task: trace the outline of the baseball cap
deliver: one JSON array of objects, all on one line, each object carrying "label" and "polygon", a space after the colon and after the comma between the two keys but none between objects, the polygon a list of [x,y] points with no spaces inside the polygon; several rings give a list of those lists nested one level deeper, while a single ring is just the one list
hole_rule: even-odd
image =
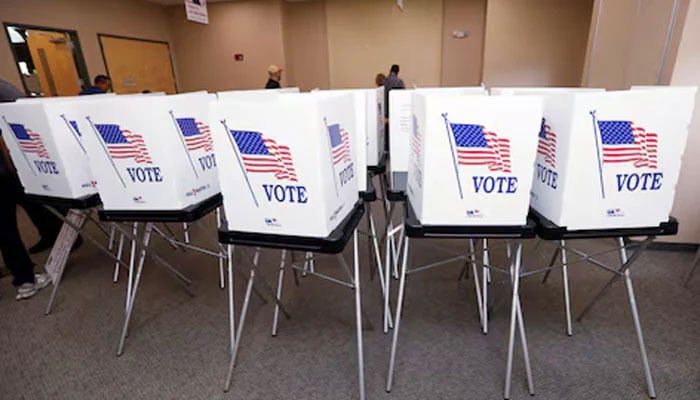
[{"label": "baseball cap", "polygon": [[284,70],[283,68],[276,65],[270,65],[268,68],[268,72],[273,74],[276,73],[282,72]]}]

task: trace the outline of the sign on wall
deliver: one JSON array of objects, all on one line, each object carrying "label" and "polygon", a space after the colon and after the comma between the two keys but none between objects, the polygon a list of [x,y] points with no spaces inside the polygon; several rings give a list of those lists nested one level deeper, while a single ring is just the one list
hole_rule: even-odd
[{"label": "sign on wall", "polygon": [[208,16],[206,0],[185,0],[186,11],[187,19],[191,21],[204,24],[208,24]]}]

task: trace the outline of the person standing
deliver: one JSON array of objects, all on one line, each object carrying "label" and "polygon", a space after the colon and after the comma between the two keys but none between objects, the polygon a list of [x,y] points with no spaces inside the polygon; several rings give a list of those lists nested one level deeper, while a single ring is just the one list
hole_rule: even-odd
[{"label": "person standing", "polygon": [[405,89],[405,85],[402,79],[398,78],[399,70],[400,70],[399,65],[395,64],[391,66],[389,75],[384,79],[383,83],[385,95],[384,100],[385,98],[384,106],[385,104],[385,151],[389,152],[389,134],[388,121],[386,120],[389,116],[389,91],[396,89]]},{"label": "person standing", "polygon": [[103,94],[108,92],[111,88],[111,80],[108,76],[104,75],[97,75],[94,79],[94,84],[91,86],[82,90],[78,95],[84,95]]},{"label": "person standing", "polygon": [[266,89],[277,89],[282,88],[280,84],[282,73],[284,69],[276,65],[269,65],[268,72],[269,78],[265,86]]},{"label": "person standing", "polygon": [[[20,184],[15,173],[4,142],[1,138],[2,133],[0,129],[0,190],[1,194],[0,199],[0,251],[7,267],[13,275],[13,284],[17,289],[16,300],[31,298],[41,289],[47,286],[51,280],[46,273],[34,274],[34,265],[21,239],[17,223],[17,206],[23,196]],[[24,95],[18,89],[4,80],[0,80],[0,102],[11,102]],[[55,216],[50,215],[59,222],[60,230],[60,222]]]}]

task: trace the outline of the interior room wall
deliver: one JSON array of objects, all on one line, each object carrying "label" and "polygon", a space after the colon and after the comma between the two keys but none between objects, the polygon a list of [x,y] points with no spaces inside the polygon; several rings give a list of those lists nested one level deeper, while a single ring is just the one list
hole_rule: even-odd
[{"label": "interior room wall", "polygon": [[[0,22],[6,22],[50,27],[77,31],[82,50],[91,79],[96,75],[105,73],[105,68],[96,33],[102,33],[165,41],[170,41],[166,19],[161,6],[139,0],[103,0],[99,1],[89,0],[23,0],[21,1],[0,1]],[[7,80],[21,88],[21,79],[5,33],[3,32],[0,39],[0,78]]]},{"label": "interior room wall", "polygon": [[483,78],[486,85],[576,86],[580,85],[591,14],[592,0],[488,0],[487,5]]},{"label": "interior room wall", "polygon": [[[243,1],[208,3],[209,25],[187,22],[183,5],[170,6],[166,8],[167,19],[173,40],[174,49],[176,56],[176,71],[179,76],[180,91],[206,90],[212,91],[263,88],[267,80],[267,69],[270,64],[285,65],[283,43],[281,2],[277,0],[241,0]],[[235,61],[234,54],[243,54],[243,61]],[[287,82],[283,79],[283,85]]]},{"label": "interior room wall", "polygon": [[[609,89],[625,89],[633,85],[668,84],[687,6],[688,0],[596,0],[593,12],[588,42],[585,66],[583,76],[584,85],[594,87],[603,87]],[[674,7],[678,8],[676,20],[672,19]]]},{"label": "interior room wall", "polygon": [[[486,17],[486,0],[443,0],[443,20],[441,82],[441,86],[473,86],[481,83],[482,75],[485,25]],[[451,33],[456,30],[467,32],[468,36],[463,39],[454,38]]]},{"label": "interior room wall", "polygon": [[286,75],[287,83],[291,86],[298,86],[304,92],[315,88],[328,89],[330,85],[328,48],[325,0],[312,0],[300,2],[282,2],[282,13]]},{"label": "interior room wall", "polygon": [[403,12],[398,9],[395,1],[355,0],[326,0],[326,7],[330,77],[330,87],[337,88],[370,87],[374,85],[374,79],[377,73],[387,74],[392,63],[401,65],[400,75],[407,86],[440,86],[442,50],[442,18],[443,14],[442,1],[426,0],[415,0],[407,1]]},{"label": "interior room wall", "polygon": [[[695,108],[685,152],[683,157],[679,181],[676,187],[676,195],[672,213],[680,222],[678,235],[670,237],[659,237],[658,240],[670,242],[685,243],[700,243],[700,208],[697,200],[700,195],[700,181],[697,177],[697,173],[700,169],[700,92],[696,93]],[[682,35],[672,70],[671,85],[683,85],[700,86],[700,0],[690,0],[682,31]]]}]

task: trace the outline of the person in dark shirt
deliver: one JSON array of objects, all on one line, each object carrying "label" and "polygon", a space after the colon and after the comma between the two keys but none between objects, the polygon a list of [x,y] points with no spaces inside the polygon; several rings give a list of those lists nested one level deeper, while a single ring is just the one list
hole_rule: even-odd
[{"label": "person in dark shirt", "polygon": [[[0,194],[0,247],[0,251],[7,267],[13,275],[13,283],[17,291],[16,300],[31,298],[41,289],[47,286],[52,281],[46,273],[34,274],[34,265],[21,239],[17,223],[17,205],[23,203],[24,194],[9,157],[8,151],[0,135]],[[38,205],[23,205],[27,213],[38,228],[42,237],[41,241],[48,240],[48,234],[52,235],[51,244],[55,239],[61,226],[60,220]],[[12,102],[25,95],[7,81],[0,80],[0,102]],[[47,226],[51,226],[51,233],[46,232]],[[4,126],[0,125],[0,130]]]},{"label": "person in dark shirt", "polygon": [[[389,118],[389,92],[394,89],[405,89],[405,85],[402,79],[398,78],[399,70],[399,65],[395,64],[390,67],[390,74],[383,80],[384,91],[385,118]],[[389,152],[389,125],[386,121],[385,128],[385,151]]]},{"label": "person in dark shirt", "polygon": [[265,86],[266,89],[275,89],[282,88],[280,84],[283,68],[275,65],[269,65],[268,72],[269,78]]},{"label": "person in dark shirt", "polygon": [[102,75],[97,75],[94,80],[94,85],[90,86],[91,87],[86,88],[79,93],[79,95],[84,95],[103,94],[108,92],[111,88],[111,80],[108,76]]}]

